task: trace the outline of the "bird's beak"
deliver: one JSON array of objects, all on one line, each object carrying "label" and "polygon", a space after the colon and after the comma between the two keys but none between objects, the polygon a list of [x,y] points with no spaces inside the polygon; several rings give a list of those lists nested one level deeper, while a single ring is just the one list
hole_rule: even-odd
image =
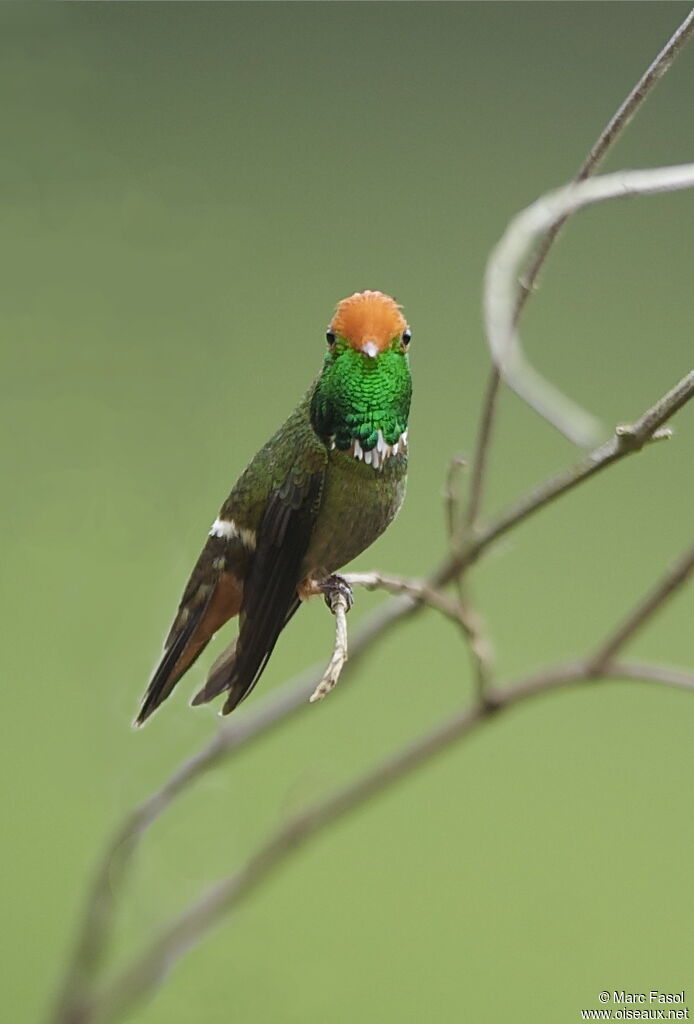
[{"label": "bird's beak", "polygon": [[379,353],[379,347],[375,341],[369,340],[362,344],[361,349],[362,352],[371,358],[375,358]]}]

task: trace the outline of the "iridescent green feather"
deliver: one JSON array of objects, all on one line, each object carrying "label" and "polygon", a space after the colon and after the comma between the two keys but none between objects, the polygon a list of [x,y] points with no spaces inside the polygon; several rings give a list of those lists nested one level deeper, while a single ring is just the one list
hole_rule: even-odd
[{"label": "iridescent green feather", "polygon": [[311,407],[312,418],[319,434],[326,438],[334,438],[335,446],[341,450],[347,450],[356,439],[366,452],[376,447],[379,429],[386,443],[393,445],[406,430],[411,397],[411,380],[407,355],[403,352],[399,338],[394,340],[390,348],[374,358],[365,358],[364,354],[350,347],[340,339],[326,357],[322,374],[316,386]]}]

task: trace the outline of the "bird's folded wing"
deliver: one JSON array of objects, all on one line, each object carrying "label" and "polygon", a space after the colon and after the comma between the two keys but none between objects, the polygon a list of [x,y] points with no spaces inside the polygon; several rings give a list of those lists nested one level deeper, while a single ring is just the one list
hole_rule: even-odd
[{"label": "bird's folded wing", "polygon": [[204,703],[223,691],[229,691],[223,710],[225,714],[234,709],[250,692],[262,673],[282,629],[299,605],[297,590],[303,560],[309,545],[319,508],[324,476],[324,470],[310,473],[293,468],[282,486],[271,492],[257,535],[257,545],[245,583],[239,633],[233,655],[221,658],[214,666],[204,688],[194,699],[193,704]]}]

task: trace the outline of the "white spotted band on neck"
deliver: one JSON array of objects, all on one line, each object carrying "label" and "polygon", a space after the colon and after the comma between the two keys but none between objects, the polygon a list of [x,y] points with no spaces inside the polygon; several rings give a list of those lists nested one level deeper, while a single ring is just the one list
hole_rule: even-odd
[{"label": "white spotted band on neck", "polygon": [[[349,450],[356,459],[360,460],[378,470],[382,469],[388,458],[400,454],[407,455],[408,437],[407,430],[402,433],[394,444],[389,444],[385,441],[381,428],[377,433],[377,441],[375,447],[370,450],[364,450],[359,440],[354,440]],[[335,449],[335,441],[333,437],[330,444],[331,449]]]}]

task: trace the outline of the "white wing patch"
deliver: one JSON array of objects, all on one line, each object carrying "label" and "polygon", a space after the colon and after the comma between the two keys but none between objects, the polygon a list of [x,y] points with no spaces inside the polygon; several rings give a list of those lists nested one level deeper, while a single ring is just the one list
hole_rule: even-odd
[{"label": "white wing patch", "polygon": [[213,522],[208,535],[223,538],[229,540],[236,538],[240,539],[244,546],[253,551],[256,546],[256,533],[251,529],[238,526],[234,520],[226,520],[218,518]]},{"label": "white wing patch", "polygon": [[382,432],[379,428],[376,445],[371,451],[365,451],[358,440],[353,441],[352,452],[353,456],[376,469],[382,469],[387,459],[394,455],[407,454],[407,446],[408,438],[407,431],[403,432],[394,444],[388,444],[385,440]]}]

